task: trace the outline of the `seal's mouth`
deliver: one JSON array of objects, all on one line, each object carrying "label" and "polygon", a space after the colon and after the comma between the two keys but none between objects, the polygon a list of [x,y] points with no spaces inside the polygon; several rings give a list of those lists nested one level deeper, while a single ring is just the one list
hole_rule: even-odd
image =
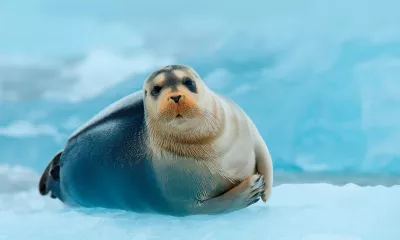
[{"label": "seal's mouth", "polygon": [[179,113],[177,114],[175,114],[173,118],[168,121],[170,125],[171,124],[174,125],[174,126],[182,124],[186,119],[184,116]]}]

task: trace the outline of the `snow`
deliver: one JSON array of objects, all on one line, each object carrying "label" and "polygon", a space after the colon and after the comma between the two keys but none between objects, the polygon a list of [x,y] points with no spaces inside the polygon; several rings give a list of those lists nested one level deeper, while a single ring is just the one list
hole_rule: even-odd
[{"label": "snow", "polygon": [[[328,184],[286,184],[275,186],[270,201],[266,204],[260,202],[243,210],[229,214],[213,216],[193,216],[181,218],[151,214],[141,214],[101,209],[70,209],[59,202],[46,197],[41,197],[37,191],[36,184],[39,176],[29,170],[18,167],[2,166],[0,172],[0,240],[38,239],[42,240],[83,239],[91,240],[112,239],[124,240],[141,239],[194,239],[212,240],[216,239],[311,240],[396,240],[400,238],[399,217],[400,186],[386,187],[381,186],[369,187],[361,187],[351,184],[340,187]],[[3,187],[12,185],[24,187]]]}]

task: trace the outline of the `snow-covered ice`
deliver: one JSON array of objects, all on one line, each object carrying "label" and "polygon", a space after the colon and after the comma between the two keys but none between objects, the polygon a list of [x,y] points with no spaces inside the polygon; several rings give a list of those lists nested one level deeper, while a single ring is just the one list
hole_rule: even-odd
[{"label": "snow-covered ice", "polygon": [[[181,218],[148,214],[139,214],[99,209],[86,209],[80,210],[67,208],[57,201],[41,197],[37,191],[36,184],[39,176],[21,168],[13,168],[2,166],[0,174],[0,240],[22,240],[26,239],[33,240],[38,239],[42,240],[109,239],[127,240],[140,239],[198,239],[211,240],[215,239],[304,240],[400,240],[400,186],[386,187],[381,186],[371,187],[361,187],[351,184],[340,187],[327,184],[286,184],[274,187],[271,199],[268,204],[258,203],[246,209],[230,214],[214,216],[194,216]],[[2,186],[12,184],[13,188]],[[32,179],[26,180],[27,174]]]}]

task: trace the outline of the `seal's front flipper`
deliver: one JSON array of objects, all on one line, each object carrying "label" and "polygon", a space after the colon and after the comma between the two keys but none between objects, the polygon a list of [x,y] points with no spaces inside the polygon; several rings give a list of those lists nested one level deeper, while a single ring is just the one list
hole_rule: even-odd
[{"label": "seal's front flipper", "polygon": [[204,201],[200,203],[197,209],[198,213],[207,214],[213,214],[226,213],[238,210],[244,208],[253,204],[259,201],[261,196],[264,194],[265,182],[263,176],[256,174],[247,178],[237,186],[220,196]]},{"label": "seal's front flipper", "polygon": [[51,196],[52,198],[56,198],[55,192],[58,192],[56,189],[52,189],[52,188],[55,184],[55,183],[59,181],[59,175],[60,167],[59,162],[60,164],[60,158],[63,151],[59,151],[48,164],[41,177],[39,183],[39,191],[42,196],[46,195],[50,192],[51,192]]}]

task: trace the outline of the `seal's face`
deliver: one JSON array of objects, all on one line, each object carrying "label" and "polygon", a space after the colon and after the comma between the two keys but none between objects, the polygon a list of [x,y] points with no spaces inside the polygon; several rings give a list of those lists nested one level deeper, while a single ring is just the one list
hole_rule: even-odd
[{"label": "seal's face", "polygon": [[182,65],[171,65],[160,69],[151,74],[144,83],[144,102],[146,118],[146,123],[153,152],[153,154],[158,154],[161,148],[176,155],[200,159],[214,159],[216,154],[212,147],[212,143],[219,135],[223,126],[222,121],[219,120],[215,101],[211,92],[192,68]]},{"label": "seal's face", "polygon": [[162,122],[171,126],[184,128],[196,122],[195,120],[200,118],[204,113],[205,106],[203,106],[202,98],[205,93],[203,84],[196,72],[190,68],[182,65],[171,65],[158,70],[149,76],[144,85],[145,103],[147,114],[152,118]]}]

